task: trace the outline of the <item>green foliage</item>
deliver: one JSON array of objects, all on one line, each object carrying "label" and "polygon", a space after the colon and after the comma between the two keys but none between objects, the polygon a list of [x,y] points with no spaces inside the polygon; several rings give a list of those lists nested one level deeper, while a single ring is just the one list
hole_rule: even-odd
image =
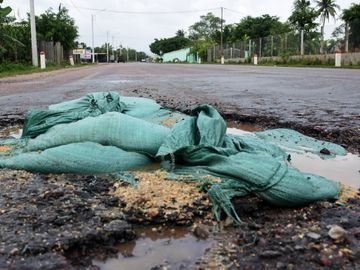
[{"label": "green foliage", "polygon": [[320,53],[323,53],[324,41],[324,33],[325,21],[328,20],[329,20],[330,16],[334,18],[335,20],[336,10],[341,8],[335,3],[335,0],[317,0],[314,2],[316,2],[318,9],[317,11],[320,16],[320,19],[322,23],[321,30],[321,42]]},{"label": "green foliage", "polygon": [[[210,12],[205,15],[200,16],[200,21],[195,23],[189,27],[189,38],[192,40],[209,40],[214,41],[215,37],[217,34],[221,29],[221,18],[220,18],[216,16]],[[223,23],[225,22],[223,19]]]},{"label": "green foliage", "polygon": [[342,15],[342,19],[349,24],[349,30],[350,28],[349,35],[349,45],[353,47],[353,48],[357,48],[360,47],[360,4],[357,4],[353,3],[348,9],[344,9]]},{"label": "green foliage", "polygon": [[[0,22],[2,22],[2,18],[5,18],[12,10],[9,6],[5,7],[1,7],[0,5]],[[0,0],[0,4],[4,3],[3,2],[3,0]]]},{"label": "green foliage", "polygon": [[248,16],[242,19],[234,28],[229,39],[233,42],[247,38],[253,39],[261,37],[266,37],[272,35],[284,33],[289,31],[288,25],[283,23],[279,21],[279,17],[275,16],[271,16],[267,14],[258,17],[254,17]]},{"label": "green foliage", "polygon": [[303,30],[306,32],[312,32],[318,25],[315,21],[318,16],[318,12],[310,5],[310,1],[306,0],[295,0],[292,12],[288,20],[291,26],[294,30]]},{"label": "green foliage", "polygon": [[190,41],[189,39],[185,37],[180,35],[176,35],[176,36],[169,38],[159,39],[155,39],[155,41],[149,45],[151,52],[156,54],[161,56],[164,52],[165,53],[181,49],[186,47],[190,45]]},{"label": "green foliage", "polygon": [[212,46],[213,44],[213,42],[209,40],[195,40],[192,45],[191,52],[191,53],[196,54],[198,53],[199,57],[203,60],[201,61],[206,61],[207,57],[207,52],[208,48]]},{"label": "green foliage", "polygon": [[[23,58],[26,53],[26,46],[25,46],[27,38],[26,29],[22,23],[16,23],[14,17],[8,16],[12,9],[9,7],[0,7],[0,63],[6,62],[6,60],[10,60],[17,62],[19,58]],[[1,0],[0,5],[3,1]]]},{"label": "green foliage", "polygon": [[[94,49],[95,53],[106,53],[107,51],[107,43],[104,44],[100,47],[95,47]],[[109,42],[108,44],[108,50],[110,55],[111,53],[111,52],[113,49],[112,45]]]},{"label": "green foliage", "polygon": [[37,32],[41,40],[47,41],[60,42],[63,46],[65,50],[69,50],[75,48],[75,41],[78,36],[78,30],[75,24],[74,19],[69,16],[67,8],[60,5],[57,12],[54,12],[52,8],[49,9],[42,14],[38,17],[36,19]]},{"label": "green foliage", "polygon": [[330,16],[334,18],[335,20],[336,10],[341,8],[335,3],[337,1],[335,0],[317,0],[314,2],[316,2],[318,9],[317,11],[320,16],[322,23],[323,21],[323,25],[325,24],[325,20],[329,20]]}]

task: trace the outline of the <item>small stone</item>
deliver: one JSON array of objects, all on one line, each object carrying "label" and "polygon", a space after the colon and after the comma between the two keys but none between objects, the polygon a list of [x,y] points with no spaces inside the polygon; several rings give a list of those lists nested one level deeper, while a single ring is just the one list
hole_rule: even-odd
[{"label": "small stone", "polygon": [[309,232],[305,235],[308,237],[312,239],[317,240],[321,237],[321,235],[313,232]]},{"label": "small stone", "polygon": [[339,241],[344,239],[347,233],[347,231],[341,227],[337,225],[332,225],[328,233],[329,236],[334,240],[335,240]]},{"label": "small stone", "polygon": [[207,226],[206,226],[202,224],[196,224],[193,229],[193,234],[197,237],[201,239],[206,239],[209,237],[209,233],[210,234],[208,229]]},{"label": "small stone", "polygon": [[286,268],[286,264],[285,264],[281,262],[277,262],[276,264],[276,268],[278,269],[282,269]]},{"label": "small stone", "polygon": [[10,251],[10,255],[13,256],[17,254],[18,254],[19,250],[18,248],[14,248]]},{"label": "small stone", "polygon": [[157,228],[155,227],[153,227],[152,230],[152,232],[157,232]]},{"label": "small stone", "polygon": [[267,242],[266,239],[265,239],[261,237],[257,243],[258,246],[262,247],[266,246]]},{"label": "small stone", "polygon": [[300,245],[295,245],[294,249],[298,251],[301,251],[305,249],[304,246]]},{"label": "small stone", "polygon": [[265,251],[261,253],[260,252],[260,257],[267,258],[274,258],[282,255],[279,251],[271,250],[267,250]]}]

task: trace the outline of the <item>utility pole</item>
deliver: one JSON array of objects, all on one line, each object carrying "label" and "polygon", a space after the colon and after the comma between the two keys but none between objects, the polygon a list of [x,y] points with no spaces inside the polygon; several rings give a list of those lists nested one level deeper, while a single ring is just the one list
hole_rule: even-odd
[{"label": "utility pole", "polygon": [[345,24],[345,52],[348,53],[349,47],[349,24],[347,21]]},{"label": "utility pole", "polygon": [[129,48],[127,46],[126,50],[127,56],[127,63],[129,60],[129,53],[128,52]]},{"label": "utility pole", "polygon": [[32,56],[32,62],[33,66],[38,67],[38,56],[37,45],[36,30],[35,17],[34,4],[34,0],[30,0],[30,15],[31,33],[31,38]]},{"label": "utility pole", "polygon": [[109,31],[107,31],[107,41],[106,45],[107,51],[107,62],[109,62],[109,43],[108,39]]},{"label": "utility pole", "polygon": [[114,62],[115,61],[116,49],[114,43],[114,36],[112,36],[112,52],[111,52],[114,58]]},{"label": "utility pole", "polygon": [[302,57],[304,54],[304,30],[301,30],[300,35],[301,35],[300,40],[300,53]]},{"label": "utility pole", "polygon": [[221,64],[224,64],[224,57],[223,42],[223,7],[221,7],[221,39],[220,41],[221,45],[220,43],[221,59]]},{"label": "utility pole", "polygon": [[137,62],[137,51],[135,49],[135,62]]},{"label": "utility pole", "polygon": [[95,59],[94,44],[94,14],[91,14],[91,21],[92,37],[92,63],[95,63]]}]

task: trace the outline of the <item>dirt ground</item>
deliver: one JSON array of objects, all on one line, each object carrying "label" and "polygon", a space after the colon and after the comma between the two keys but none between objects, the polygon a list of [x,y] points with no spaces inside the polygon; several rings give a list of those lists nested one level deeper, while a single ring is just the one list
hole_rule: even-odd
[{"label": "dirt ground", "polygon": [[[134,202],[132,195],[119,197],[119,188],[126,188],[115,179],[106,176],[44,175],[18,171],[0,170],[0,269],[97,269],[92,263],[92,258],[100,252],[104,257],[113,256],[118,251],[114,247],[120,242],[128,241],[136,237],[132,224],[140,224],[145,220],[147,224],[180,225],[203,221],[205,234],[215,239],[214,245],[193,268],[198,269],[360,269],[360,201],[356,190],[346,191],[341,201],[333,202],[321,202],[295,209],[273,207],[254,197],[241,198],[235,201],[237,211],[243,222],[240,226],[226,228],[214,234],[211,229],[214,225],[209,217],[210,206],[205,194],[190,192],[193,196],[187,198],[188,204],[178,204],[172,217],[168,209],[160,209],[153,205],[145,209],[146,201],[137,201],[131,208],[126,200]],[[153,81],[162,79],[161,71],[150,76],[145,68],[135,77],[130,73],[137,67],[131,66],[127,74],[107,76],[107,84],[90,85],[98,74],[90,68],[69,77],[73,80],[64,85],[56,86],[69,76],[67,72],[57,71],[52,81],[47,74],[23,79],[9,79],[0,81],[0,128],[23,123],[24,113],[29,107],[42,106],[79,96],[89,91],[112,90],[110,80],[140,80],[140,76],[151,77],[150,87],[134,82],[121,84],[121,94],[154,98],[165,106],[186,112],[195,104],[207,102],[217,108],[226,119],[251,123],[262,128],[275,127],[290,127],[314,137],[340,143],[354,153],[359,153],[360,144],[359,115],[354,99],[356,95],[349,95],[337,105],[330,105],[339,94],[329,88],[318,94],[316,102],[306,105],[307,110],[300,109],[302,104],[291,104],[296,95],[280,100],[281,92],[273,98],[257,96],[252,89],[241,86],[238,94],[229,94],[225,99],[219,99],[220,94],[215,95],[213,88],[207,96],[204,91],[191,95],[200,82],[190,75],[194,70],[185,70],[186,77],[193,80],[192,87],[185,85],[183,91],[164,92],[165,87],[171,88],[175,83],[165,82],[163,86],[155,85]],[[281,104],[271,113],[271,99]],[[31,95],[24,90],[25,84],[34,90]],[[160,265],[155,269],[172,269],[170,265]],[[285,72],[277,84],[283,82],[289,74]],[[348,82],[343,85],[345,90],[356,86],[352,85]],[[352,74],[341,73],[338,86],[343,78]],[[226,72],[237,73],[236,69],[227,68]],[[322,114],[318,112],[327,108],[332,111]],[[181,81],[174,79],[178,84],[174,89],[180,89]],[[299,96],[300,103],[307,103],[306,99]],[[251,70],[256,76],[261,77],[261,73]],[[51,88],[47,98],[41,97]],[[267,76],[276,76],[266,69]],[[211,77],[216,70],[204,75]],[[198,75],[204,74],[204,70],[198,70]],[[166,78],[176,78],[171,73]],[[245,101],[238,102],[242,97],[246,97]],[[330,238],[329,230],[335,231]],[[104,70],[97,71],[102,74],[109,69]],[[322,104],[320,98],[326,96]],[[345,113],[348,104],[349,111]],[[324,72],[316,70],[319,74]]]}]

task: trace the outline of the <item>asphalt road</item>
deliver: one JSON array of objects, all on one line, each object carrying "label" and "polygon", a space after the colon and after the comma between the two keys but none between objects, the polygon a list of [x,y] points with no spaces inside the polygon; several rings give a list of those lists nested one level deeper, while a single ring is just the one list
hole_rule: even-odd
[{"label": "asphalt road", "polygon": [[121,94],[126,95],[148,96],[164,101],[175,108],[177,103],[186,106],[196,103],[211,103],[221,107],[225,110],[243,115],[268,116],[276,117],[281,121],[292,121],[306,125],[311,124],[327,129],[348,127],[359,130],[360,124],[360,70],[317,68],[298,68],[247,66],[233,65],[188,65],[182,64],[112,63],[73,69],[68,69],[45,73],[41,73],[0,79],[0,116],[21,114],[32,107],[43,106],[79,97],[88,92],[97,91],[117,91]]}]

